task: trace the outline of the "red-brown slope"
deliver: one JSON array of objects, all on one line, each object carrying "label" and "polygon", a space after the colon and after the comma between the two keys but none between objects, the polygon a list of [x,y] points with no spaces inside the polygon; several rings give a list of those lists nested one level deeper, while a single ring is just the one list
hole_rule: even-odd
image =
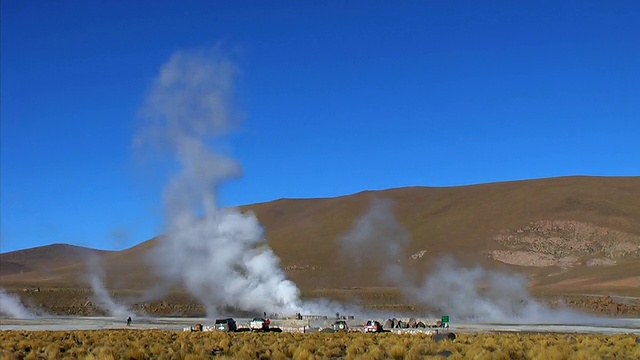
[{"label": "red-brown slope", "polygon": [[[407,256],[422,251],[427,253],[419,259],[401,259],[413,272],[424,273],[435,260],[444,254],[453,254],[469,262],[482,262],[489,266],[536,274],[546,286],[551,286],[554,278],[546,276],[564,272],[554,267],[546,268],[507,265],[487,258],[489,250],[509,249],[495,239],[501,234],[510,233],[542,221],[576,222],[633,236],[640,236],[640,177],[564,177],[444,188],[416,187],[364,192],[342,197],[322,199],[285,199],[242,207],[243,211],[253,210],[265,228],[268,240],[291,278],[304,288],[359,286],[373,286],[386,285],[381,279],[381,269],[375,266],[359,270],[342,252],[338,240],[366,210],[374,197],[391,199],[395,204],[395,215],[411,234],[412,240],[407,249]],[[153,271],[144,259],[154,241],[148,241],[136,247],[104,256],[105,266],[110,277],[120,284],[129,284],[133,287],[145,287],[154,281]],[[571,269],[566,273],[582,277],[598,277],[600,273],[607,275],[601,281],[608,281],[640,275],[640,264],[619,259],[616,266],[604,268],[583,266]],[[78,264],[68,268],[61,276],[70,276],[81,269]],[[382,249],[367,248],[362,250],[376,253]],[[617,265],[621,271],[616,273]]]},{"label": "red-brown slope", "polygon": [[95,256],[101,256],[110,252],[83,247],[65,244],[52,244],[38,247],[14,251],[0,254],[0,276],[6,276],[16,274],[22,274],[54,271],[54,269],[67,266],[84,261],[90,257]]}]

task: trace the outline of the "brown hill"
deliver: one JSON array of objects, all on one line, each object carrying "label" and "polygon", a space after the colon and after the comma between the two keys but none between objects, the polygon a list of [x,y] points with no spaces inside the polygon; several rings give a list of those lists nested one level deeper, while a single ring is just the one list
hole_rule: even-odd
[{"label": "brown hill", "polygon": [[[357,217],[366,211],[372,197],[390,198],[395,202],[395,214],[413,236],[407,254],[424,254],[421,258],[408,262],[422,272],[442,254],[452,254],[459,258],[492,266],[510,264],[510,269],[537,275],[536,279],[548,280],[549,275],[568,272],[587,278],[600,278],[604,272],[616,274],[620,279],[640,276],[640,177],[614,178],[578,177],[559,178],[499,183],[447,188],[404,188],[375,192],[365,192],[341,198],[309,200],[281,200],[252,207],[262,222],[267,225],[269,239],[274,249],[281,257],[285,266],[292,268],[290,276],[304,286],[325,286],[382,285],[374,270],[358,271],[344,261],[336,239],[350,228]],[[522,255],[535,257],[546,256],[551,258],[543,266],[520,259]],[[514,257],[507,254],[494,254],[495,250],[517,252]],[[565,244],[566,242],[583,243],[583,247]],[[627,286],[631,289],[639,284],[630,281]],[[544,281],[550,287],[554,282]],[[553,240],[541,243],[542,239]],[[366,249],[374,252],[380,249]],[[617,267],[624,271],[616,272]]]},{"label": "brown hill", "polygon": [[[414,187],[377,191],[369,191],[347,196],[322,199],[284,199],[242,207],[242,211],[253,210],[265,228],[270,244],[280,257],[289,277],[305,289],[380,286],[392,286],[381,279],[382,268],[375,265],[361,270],[342,253],[338,240],[367,209],[374,197],[390,199],[395,203],[395,215],[411,234],[411,240],[404,259],[399,259],[413,274],[425,274],[439,257],[450,254],[467,262],[529,274],[537,287],[546,291],[613,291],[623,293],[637,292],[640,287],[640,177],[564,177],[444,188]],[[17,254],[7,253],[0,257],[2,268],[14,269],[0,274],[0,285],[50,281],[68,285],[77,282],[77,274],[83,271],[82,254],[72,257],[53,252],[34,252],[30,249]],[[156,281],[143,258],[155,241],[150,240],[133,248],[118,252],[101,254],[111,283],[130,289],[147,288]],[[362,250],[377,253],[382,249],[369,248]]]},{"label": "brown hill", "polygon": [[23,274],[23,277],[28,279],[32,276],[54,272],[58,269],[80,262],[82,262],[92,256],[100,257],[105,254],[109,253],[109,251],[98,250],[89,248],[65,244],[53,244],[44,246],[9,252],[0,254],[0,277],[6,277],[10,275],[18,275]]}]

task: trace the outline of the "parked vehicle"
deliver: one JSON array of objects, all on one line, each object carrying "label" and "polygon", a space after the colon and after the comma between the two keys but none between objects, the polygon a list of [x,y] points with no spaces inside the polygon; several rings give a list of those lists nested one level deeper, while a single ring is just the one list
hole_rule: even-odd
[{"label": "parked vehicle", "polygon": [[349,331],[348,325],[347,325],[346,321],[342,320],[337,320],[339,321],[335,321],[332,325],[332,329],[337,332],[342,331]]},{"label": "parked vehicle", "polygon": [[377,321],[373,320],[368,320],[364,327],[364,332],[367,333],[371,332],[372,333],[382,332],[383,331],[383,327],[381,323]]},{"label": "parked vehicle", "polygon": [[223,319],[217,319],[215,322],[215,329],[219,331],[235,332],[237,330],[237,326],[236,321],[232,318],[227,318]]},{"label": "parked vehicle", "polygon": [[269,331],[269,329],[270,321],[263,318],[254,318],[250,323],[249,328],[253,331]]}]

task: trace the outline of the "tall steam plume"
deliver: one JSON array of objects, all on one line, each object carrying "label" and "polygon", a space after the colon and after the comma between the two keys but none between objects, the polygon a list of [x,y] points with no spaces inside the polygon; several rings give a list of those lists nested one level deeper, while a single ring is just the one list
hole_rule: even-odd
[{"label": "tall steam plume", "polygon": [[121,318],[125,318],[128,316],[132,315],[132,311],[125,305],[115,301],[110,295],[104,284],[104,272],[102,267],[101,260],[97,257],[90,257],[87,263],[88,271],[87,280],[91,285],[93,292],[95,302],[97,306],[107,311],[110,316]]},{"label": "tall steam plume", "polygon": [[4,289],[0,288],[0,313],[13,318],[22,319],[31,318],[35,316],[23,305],[18,297],[14,295],[7,293]]},{"label": "tall steam plume", "polygon": [[[461,265],[451,258],[443,258],[435,263],[432,271],[422,282],[412,281],[401,265],[403,260],[408,259],[407,247],[410,239],[408,231],[397,221],[392,210],[392,202],[388,200],[373,199],[371,206],[346,235],[339,239],[344,249],[358,264],[375,254],[374,265],[382,266],[386,279],[394,282],[412,302],[424,304],[437,311],[450,314],[459,320],[500,323],[576,323],[582,323],[595,320],[591,317],[564,309],[558,310],[552,309],[534,299],[527,290],[527,278],[516,274],[509,274],[477,267],[468,268]],[[382,249],[374,254],[361,249]]]},{"label": "tall steam plume", "polygon": [[162,68],[152,87],[141,113],[149,123],[141,134],[141,140],[154,142],[171,155],[172,164],[180,169],[170,180],[165,189],[166,232],[158,241],[152,260],[160,272],[169,280],[182,284],[205,305],[209,316],[229,307],[239,310],[260,312],[264,311],[295,312],[302,310],[297,285],[287,279],[279,259],[267,244],[262,227],[252,212],[243,213],[235,209],[220,209],[217,203],[216,191],[224,181],[241,175],[241,167],[234,159],[212,150],[214,146],[233,126],[238,114],[232,105],[233,84],[236,70],[232,63],[217,50],[175,53]]}]

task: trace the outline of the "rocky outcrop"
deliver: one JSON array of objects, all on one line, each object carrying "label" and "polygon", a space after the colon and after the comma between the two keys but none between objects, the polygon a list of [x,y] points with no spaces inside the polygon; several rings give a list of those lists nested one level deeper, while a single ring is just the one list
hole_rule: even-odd
[{"label": "rocky outcrop", "polygon": [[498,261],[514,265],[543,267],[548,266],[556,266],[567,268],[582,263],[582,258],[588,258],[585,265],[596,266],[611,265],[616,263],[616,259],[640,259],[640,236],[577,221],[536,221],[525,227],[511,231],[506,231],[495,237],[495,242],[507,249],[498,249],[489,251],[489,256]]}]

